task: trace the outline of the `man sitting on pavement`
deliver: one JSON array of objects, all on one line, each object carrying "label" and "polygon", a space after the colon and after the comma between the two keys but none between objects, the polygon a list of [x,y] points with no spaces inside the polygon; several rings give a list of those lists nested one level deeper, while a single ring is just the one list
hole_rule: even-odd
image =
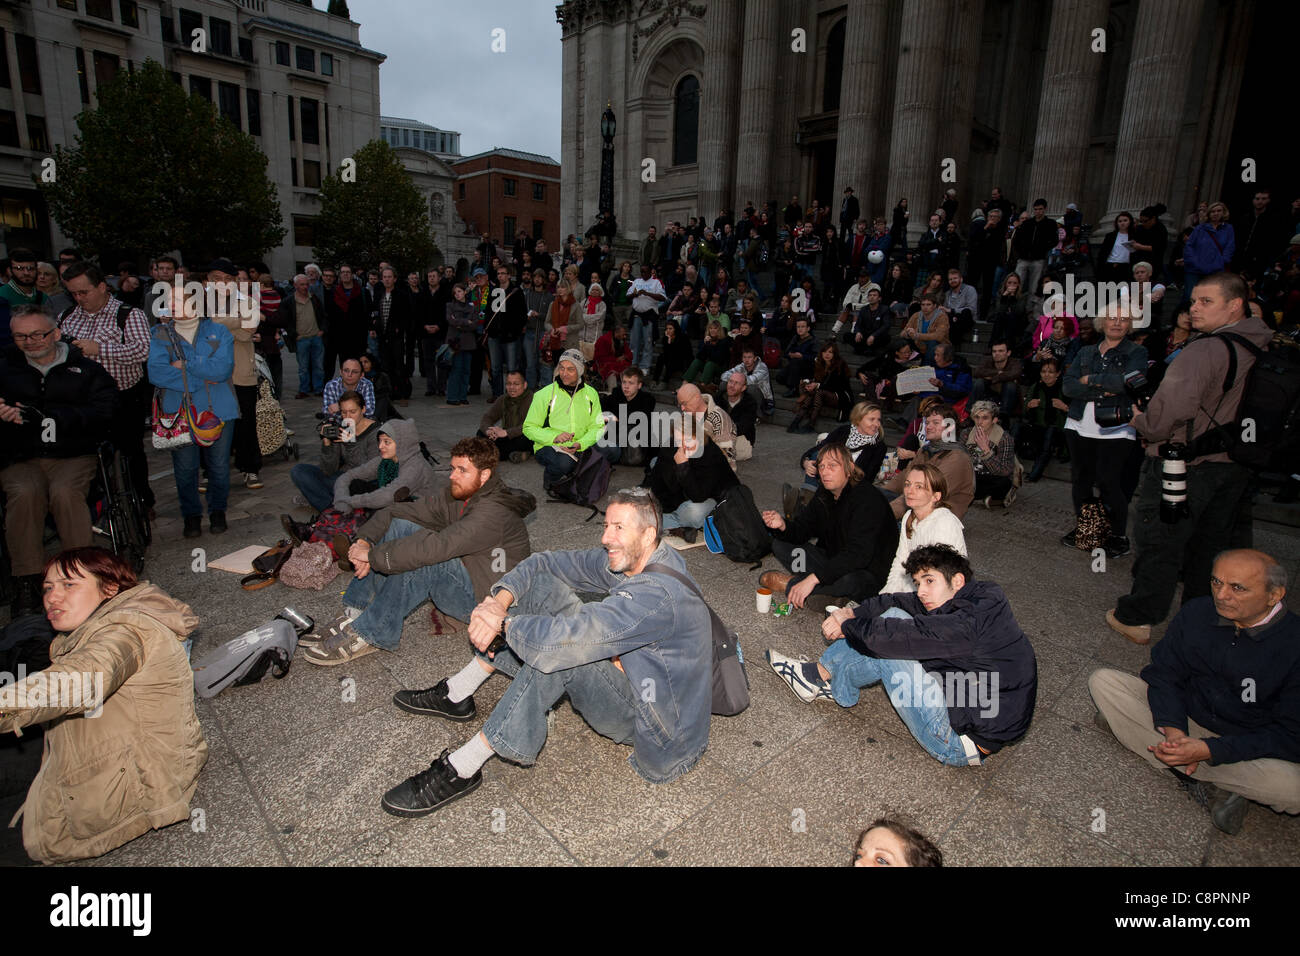
[{"label": "man sitting on pavement", "polygon": [[808,602],[812,594],[855,599],[878,592],[886,580],[898,544],[898,528],[887,501],[855,464],[846,445],[828,442],[817,455],[817,468],[821,486],[810,500],[788,523],[778,511],[762,511],[762,520],[773,532],[772,553],[786,570],[764,572],[759,585],[775,592],[786,592],[790,603],[799,608],[819,604],[824,608],[826,601]]},{"label": "man sitting on pavement", "polygon": [[805,663],[768,650],[767,657],[773,669],[802,701],[831,700],[845,708],[856,705],[862,688],[878,683],[888,688],[890,702],[913,736],[929,754],[948,766],[977,766],[994,753],[1023,736],[1030,726],[1036,701],[1037,677],[1036,656],[999,585],[974,580],[969,560],[947,545],[928,545],[911,552],[904,566],[915,582],[918,591],[875,595],[854,609],[842,608],[827,616],[822,625],[823,637],[832,642],[817,663]]},{"label": "man sitting on pavement", "polygon": [[776,410],[768,366],[762,361],[760,350],[747,348],[743,350],[741,363],[724,373],[722,381],[725,387],[733,373],[740,372],[745,375],[747,388],[761,410],[764,417],[770,419]]},{"label": "man sitting on pavement", "polygon": [[964,446],[956,441],[955,428],[955,413],[951,408],[939,403],[931,406],[924,416],[924,440],[915,455],[892,479],[879,485],[880,490],[891,500],[891,506],[896,519],[901,519],[907,508],[901,492],[910,468],[929,462],[938,467],[945,477],[948,487],[944,502],[958,518],[963,518],[973,499],[975,483],[973,466]]},{"label": "man sitting on pavement", "polygon": [[357,391],[345,391],[338,398],[340,422],[330,418],[320,424],[321,449],[320,464],[298,463],[291,470],[291,480],[309,506],[321,513],[332,506],[334,497],[334,484],[339,475],[380,456],[378,444],[380,428],[377,422],[365,417],[363,410],[364,400]]},{"label": "man sitting on pavement", "polygon": [[690,384],[683,384],[677,391],[678,406],[682,413],[696,416],[697,421],[724,454],[732,468],[736,469],[736,427],[729,414],[715,403],[712,396],[701,392],[697,386]]},{"label": "man sitting on pavement", "polygon": [[[532,443],[536,459],[544,468],[543,485],[546,490],[576,469],[578,459],[585,450],[597,444],[605,429],[599,394],[594,388],[581,382],[586,363],[578,349],[567,349],[559,358],[554,382],[538,390],[534,396],[523,426],[523,433]],[[605,449],[598,446],[600,453],[608,455]]]},{"label": "man sitting on pavement", "polygon": [[643,388],[645,378],[639,367],[632,365],[622,371],[620,378],[620,388],[600,397],[607,430],[598,445],[611,463],[638,467],[646,465],[665,436],[656,435],[652,417],[656,403],[655,397]]},{"label": "man sitting on pavement", "polygon": [[753,449],[756,442],[756,427],[758,415],[758,409],[754,399],[747,389],[747,380],[743,371],[733,371],[728,378],[724,379],[725,389],[718,406],[731,417],[736,430],[735,455],[737,462],[748,460],[753,457]]},{"label": "man sitting on pavement", "polygon": [[527,388],[525,372],[521,370],[510,370],[505,376],[505,393],[490,405],[481,419],[477,435],[495,441],[501,459],[517,463],[523,462],[532,454],[533,442],[523,435],[523,426],[533,398],[533,392]]},{"label": "man sitting on pavement", "polygon": [[322,402],[322,414],[338,414],[340,396],[346,391],[353,391],[359,393],[365,401],[364,413],[367,418],[375,415],[375,398],[373,383],[364,376],[360,360],[356,358],[347,358],[341,364],[339,373],[324,386]]},{"label": "man sitting on pavement", "polygon": [[665,535],[683,539],[690,545],[696,542],[698,531],[704,527],[705,521],[732,487],[739,484],[739,480],[716,445],[705,432],[697,428],[694,418],[687,417],[674,428],[674,447],[660,452],[650,473],[650,486],[663,511],[662,525]]},{"label": "man sitting on pavement", "polygon": [[[470,640],[480,653],[458,673],[427,690],[398,692],[394,703],[410,712],[467,722],[477,714],[472,694],[497,668],[513,679],[479,733],[455,751],[446,748],[429,768],[386,792],[380,806],[393,815],[412,817],[430,813],[478,788],[482,782],[482,767],[493,755],[527,766],[533,765],[548,736],[547,712],[564,696],[598,734],[634,747],[628,761],[643,779],[664,784],[691,770],[708,746],[712,699],[711,616],[680,555],[661,541],[661,511],[652,494],[640,488],[613,493],[607,509],[601,549],[537,552],[499,580],[470,618]],[[604,600],[583,604],[577,591],[606,593]]]},{"label": "man sitting on pavement", "polygon": [[1285,607],[1286,569],[1272,557],[1255,549],[1220,552],[1213,565],[1209,597],[1198,597],[1184,604],[1152,651],[1151,660],[1138,677],[1104,667],[1089,677],[1089,690],[1098,709],[1097,723],[1153,766],[1170,770],[1197,801],[1208,808],[1214,825],[1223,832],[1237,834],[1252,800],[1284,813],[1300,814],[1300,617]]},{"label": "man sitting on pavement", "polygon": [[378,650],[396,650],[407,617],[429,599],[442,616],[466,621],[478,600],[482,600],[504,569],[508,571],[532,552],[523,517],[536,507],[530,496],[513,493],[495,473],[499,458],[496,446],[486,438],[463,438],[451,448],[449,484],[437,494],[383,508],[361,526],[347,556],[356,573],[344,596],[344,613],[331,628],[322,628],[317,638],[301,638],[309,663],[336,666]]}]

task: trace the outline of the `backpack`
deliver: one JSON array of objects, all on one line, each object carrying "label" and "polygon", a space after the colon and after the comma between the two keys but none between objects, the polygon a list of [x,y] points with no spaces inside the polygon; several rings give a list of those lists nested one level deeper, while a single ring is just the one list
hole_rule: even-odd
[{"label": "backpack", "polygon": [[689,577],[662,563],[653,563],[645,566],[645,571],[666,574],[678,580],[702,600],[710,614],[713,649],[711,714],[722,716],[736,716],[748,708],[750,701],[750,687],[737,634],[727,628]]},{"label": "backpack", "polygon": [[[1232,461],[1256,471],[1291,473],[1300,454],[1300,355],[1275,344],[1266,349],[1259,348],[1238,333],[1222,332],[1217,335],[1229,350],[1229,364],[1222,388],[1224,396],[1231,390],[1237,377],[1238,363],[1234,342],[1248,350],[1256,359],[1248,374],[1235,422],[1219,423],[1215,417],[1219,406],[1210,417],[1215,425],[1191,443],[1191,458],[1225,451]],[[1242,440],[1248,426],[1254,440]]]},{"label": "backpack", "polygon": [[772,370],[780,369],[783,352],[779,340],[771,337],[763,338],[763,352],[762,356],[764,363]]},{"label": "backpack", "polygon": [[206,699],[214,697],[227,688],[256,683],[263,679],[268,669],[272,669],[275,679],[282,679],[287,673],[298,642],[298,632],[288,621],[277,618],[269,623],[245,633],[221,645],[193,666],[195,691],[199,696]]},{"label": "backpack", "polygon": [[550,498],[555,501],[571,503],[591,508],[591,513],[585,521],[589,521],[600,512],[596,504],[607,492],[612,470],[608,460],[593,446],[581,453],[573,472],[554,483],[548,491]]},{"label": "backpack", "polygon": [[704,533],[706,545],[711,553],[722,554],[739,563],[753,563],[761,561],[771,550],[770,534],[755,504],[751,490],[744,484],[733,486],[705,520]]},{"label": "backpack", "polygon": [[[126,323],[133,308],[125,303],[120,303],[116,315],[117,324],[124,341],[125,329]],[[71,306],[63,311],[58,317],[57,323],[59,328],[62,329],[63,323],[79,306]]]}]

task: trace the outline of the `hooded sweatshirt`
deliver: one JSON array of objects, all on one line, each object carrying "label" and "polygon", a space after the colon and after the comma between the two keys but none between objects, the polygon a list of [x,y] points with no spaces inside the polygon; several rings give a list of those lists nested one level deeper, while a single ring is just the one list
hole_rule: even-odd
[{"label": "hooded sweatshirt", "polygon": [[[199,623],[192,609],[146,581],[104,602],[89,619],[70,633],[56,635],[50,646],[51,667],[0,689],[0,732],[46,722],[44,758],[23,806],[23,842],[32,858],[48,863],[99,856],[153,829],[189,818],[189,804],[209,751],[194,710],[193,674],[181,643]],[[59,694],[59,706],[37,706],[42,689],[48,695],[74,684],[82,693]],[[102,714],[96,711],[102,681]],[[83,674],[95,675],[88,687]]]},{"label": "hooded sweatshirt", "polygon": [[345,472],[336,479],[334,490],[334,508],[344,513],[349,513],[357,508],[380,509],[392,504],[396,491],[402,487],[408,488],[412,499],[433,493],[437,481],[435,472],[421,452],[419,435],[414,422],[408,419],[394,419],[385,423],[379,431],[393,438],[397,445],[398,477],[374,491],[355,495],[350,494],[349,490],[352,480],[378,481],[382,457],[375,457],[361,465]]}]

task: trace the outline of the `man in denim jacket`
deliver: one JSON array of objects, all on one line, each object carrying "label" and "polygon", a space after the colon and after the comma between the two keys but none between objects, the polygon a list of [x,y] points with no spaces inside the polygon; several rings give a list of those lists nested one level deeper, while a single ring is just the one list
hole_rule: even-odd
[{"label": "man in denim jacket", "polygon": [[[481,653],[457,674],[425,692],[400,691],[394,702],[405,711],[467,721],[476,715],[471,694],[498,668],[513,680],[478,734],[454,752],[447,748],[428,768],[385,793],[381,806],[397,816],[424,816],[481,786],[483,764],[495,754],[523,765],[532,765],[547,739],[547,713],[566,692],[574,707],[599,734],[634,747],[628,761],[644,779],[665,784],[691,769],[707,748],[712,698],[712,648],[710,615],[703,599],[675,577],[646,568],[660,563],[680,573],[686,568],[678,553],[661,543],[662,513],[654,496],[641,488],[614,493],[606,512],[602,549],[537,552],[505,574],[471,616],[469,637]],[[605,600],[583,604],[577,592],[605,592]]]}]

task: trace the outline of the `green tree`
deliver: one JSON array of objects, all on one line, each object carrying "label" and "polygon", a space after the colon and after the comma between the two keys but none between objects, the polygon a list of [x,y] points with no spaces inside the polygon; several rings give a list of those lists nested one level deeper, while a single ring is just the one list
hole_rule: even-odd
[{"label": "green tree", "polygon": [[346,0],[329,0],[327,11],[329,14],[350,19],[350,14]]},{"label": "green tree", "polygon": [[113,80],[98,87],[98,107],[81,112],[76,121],[79,131],[74,145],[54,148],[54,183],[34,177],[61,229],[76,245],[101,256],[153,254],[179,248],[188,264],[200,264],[220,254],[238,260],[262,257],[286,237],[275,186],[266,176],[267,159],[250,136],[244,134],[202,97],[187,94],[156,61],[149,60],[135,73],[120,70]]},{"label": "green tree", "polygon": [[335,263],[347,261],[358,267],[373,265],[382,260],[391,261],[401,271],[422,269],[430,263],[436,251],[426,202],[403,167],[395,151],[384,140],[372,140],[353,155],[354,168],[347,163],[322,181],[320,192],[320,212],[314,224],[316,242],[313,252],[318,261]]}]

